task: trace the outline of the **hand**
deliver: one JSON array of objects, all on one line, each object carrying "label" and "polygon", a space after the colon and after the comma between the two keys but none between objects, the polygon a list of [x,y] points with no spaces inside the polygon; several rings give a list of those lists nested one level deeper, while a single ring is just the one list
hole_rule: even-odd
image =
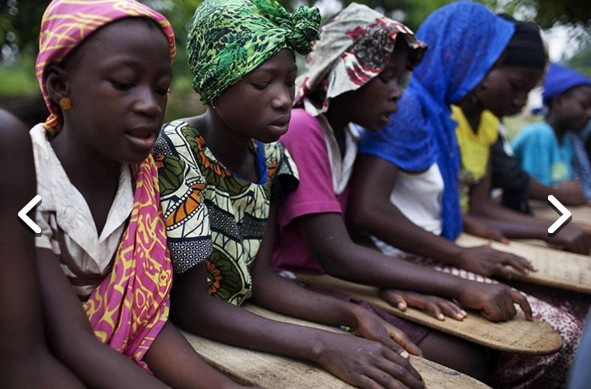
[{"label": "hand", "polygon": [[355,313],[357,324],[355,328],[354,334],[370,340],[377,341],[398,353],[405,358],[409,358],[409,353],[419,356],[423,356],[421,350],[409,339],[405,333],[378,316],[364,308],[358,307]]},{"label": "hand", "polygon": [[587,204],[584,194],[582,186],[579,180],[573,180],[565,182],[553,186],[555,197],[560,201],[566,205],[575,206],[583,205]]},{"label": "hand", "polygon": [[522,257],[512,254],[493,249],[489,245],[477,246],[479,247],[462,248],[459,267],[477,274],[489,277],[492,276],[500,276],[510,279],[513,273],[504,266],[510,266],[517,271],[525,275],[530,271],[536,271],[531,262]]},{"label": "hand", "polygon": [[424,388],[424,383],[418,372],[410,365],[409,361],[380,343],[362,338],[343,334],[328,334],[329,338],[322,343],[317,362],[332,374],[355,386],[363,388]]},{"label": "hand", "polygon": [[427,295],[415,292],[389,289],[380,289],[379,293],[380,297],[391,305],[402,311],[406,310],[408,306],[419,309],[426,312],[439,320],[443,321],[446,316],[462,321],[468,314],[456,304],[449,300],[431,295]]},{"label": "hand", "polygon": [[514,289],[502,284],[489,284],[465,280],[465,283],[461,285],[459,293],[456,298],[460,305],[469,308],[479,310],[484,317],[493,322],[503,321],[507,321],[513,318],[517,313],[514,303],[519,305],[525,314],[526,320],[533,321],[531,308],[525,296]]},{"label": "hand", "polygon": [[566,225],[558,234],[553,237],[548,237],[547,242],[553,245],[559,246],[568,251],[581,254],[588,255],[591,249],[591,237],[586,234],[583,229],[573,224],[574,225]]}]

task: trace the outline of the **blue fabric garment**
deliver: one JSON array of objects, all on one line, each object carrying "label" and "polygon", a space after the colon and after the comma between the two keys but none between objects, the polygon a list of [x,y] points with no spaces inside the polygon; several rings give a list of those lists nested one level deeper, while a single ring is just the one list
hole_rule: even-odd
[{"label": "blue fabric garment", "polygon": [[362,142],[360,151],[381,157],[388,156],[388,160],[405,170],[417,171],[426,170],[434,160],[438,163],[445,184],[442,205],[443,237],[454,240],[462,230],[462,217],[460,208],[458,175],[460,166],[460,156],[455,135],[456,124],[451,118],[451,104],[456,103],[476,87],[499,58],[513,35],[515,25],[493,14],[483,5],[466,1],[458,1],[440,8],[427,17],[415,35],[429,45],[422,62],[414,69],[412,80],[399,103],[399,111],[391,116],[390,123],[377,133],[368,133]]},{"label": "blue fabric garment", "polygon": [[591,315],[588,315],[585,328],[573,363],[572,363],[568,385],[568,389],[588,389],[591,382],[591,369],[589,369],[589,362],[591,359]]},{"label": "blue fabric garment", "polygon": [[580,181],[582,186],[584,195],[587,200],[591,200],[591,166],[583,141],[579,135],[572,131],[567,131],[564,136],[564,142],[570,146],[573,152],[572,169],[573,176]]},{"label": "blue fabric garment", "polygon": [[559,143],[553,130],[547,123],[542,122],[530,125],[521,130],[512,141],[512,146],[515,156],[525,171],[545,185],[554,185],[569,180],[573,179],[572,168],[572,164],[574,153],[570,143],[566,142]]},{"label": "blue fabric garment", "polygon": [[554,97],[564,93],[575,86],[584,85],[591,86],[591,79],[588,78],[572,69],[556,63],[552,63],[550,66],[544,81],[542,97],[544,105],[548,105],[550,100]]}]

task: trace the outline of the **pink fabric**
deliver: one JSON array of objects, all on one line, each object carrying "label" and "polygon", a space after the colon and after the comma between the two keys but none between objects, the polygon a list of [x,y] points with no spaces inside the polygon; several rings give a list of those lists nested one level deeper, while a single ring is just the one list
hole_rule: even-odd
[{"label": "pink fabric", "polygon": [[137,17],[151,19],[159,25],[168,41],[170,50],[171,62],[175,56],[175,37],[170,23],[163,15],[143,4],[132,0],[53,0],[46,9],[42,19],[39,44],[39,53],[36,60],[36,73],[44,99],[50,113],[45,123],[45,128],[52,136],[60,131],[63,120],[59,106],[49,98],[45,85],[45,70],[49,64],[62,62],[70,52],[77,47],[90,35],[105,25],[124,18]]},{"label": "pink fabric", "polygon": [[279,227],[274,252],[274,266],[276,270],[302,271],[316,273],[324,273],[320,264],[313,256],[299,229],[296,219],[302,216],[321,213],[332,213],[345,214],[348,195],[348,187],[340,196],[334,193],[332,181],[332,174],[324,131],[318,120],[302,109],[293,109],[288,133],[282,137],[281,141],[288,150],[296,164],[300,175],[300,182],[296,191],[290,194],[286,200],[280,204],[278,217]]}]

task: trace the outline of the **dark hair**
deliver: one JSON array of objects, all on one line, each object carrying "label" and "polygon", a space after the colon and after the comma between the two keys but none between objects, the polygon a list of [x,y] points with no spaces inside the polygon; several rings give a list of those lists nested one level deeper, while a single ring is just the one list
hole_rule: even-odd
[{"label": "dark hair", "polygon": [[515,66],[542,69],[546,67],[548,60],[548,56],[543,43],[540,33],[540,29],[538,25],[532,22],[526,22],[515,20],[511,15],[505,14],[499,14],[500,17],[513,23],[515,27],[515,31],[511,39],[506,48],[502,62],[499,64],[502,66]]}]

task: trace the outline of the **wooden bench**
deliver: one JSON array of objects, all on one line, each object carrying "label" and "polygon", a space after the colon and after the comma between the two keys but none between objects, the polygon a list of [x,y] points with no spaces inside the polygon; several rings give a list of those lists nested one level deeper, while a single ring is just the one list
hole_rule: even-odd
[{"label": "wooden bench", "polygon": [[[317,389],[332,388],[336,389],[345,388],[352,388],[352,386],[325,371],[321,368],[306,362],[284,357],[231,346],[183,332],[184,335],[197,352],[210,364],[233,378],[242,384],[255,385],[271,388],[296,388]],[[468,376],[435,363],[419,357],[411,357],[411,363],[423,378],[428,388],[457,389],[470,389],[489,388],[486,385]],[[284,316],[253,305],[247,304],[245,308],[256,314],[275,320],[319,328],[335,332],[343,332],[338,329]]]},{"label": "wooden bench", "polygon": [[462,322],[449,318],[441,321],[417,309],[409,308],[405,311],[401,311],[393,307],[379,297],[378,288],[349,282],[326,275],[310,275],[298,273],[297,279],[311,285],[351,295],[383,309],[388,312],[408,320],[497,350],[523,354],[542,355],[554,353],[562,347],[562,337],[550,325],[542,321],[526,321],[522,311],[512,320],[500,323],[492,323],[477,313],[470,313]]}]

